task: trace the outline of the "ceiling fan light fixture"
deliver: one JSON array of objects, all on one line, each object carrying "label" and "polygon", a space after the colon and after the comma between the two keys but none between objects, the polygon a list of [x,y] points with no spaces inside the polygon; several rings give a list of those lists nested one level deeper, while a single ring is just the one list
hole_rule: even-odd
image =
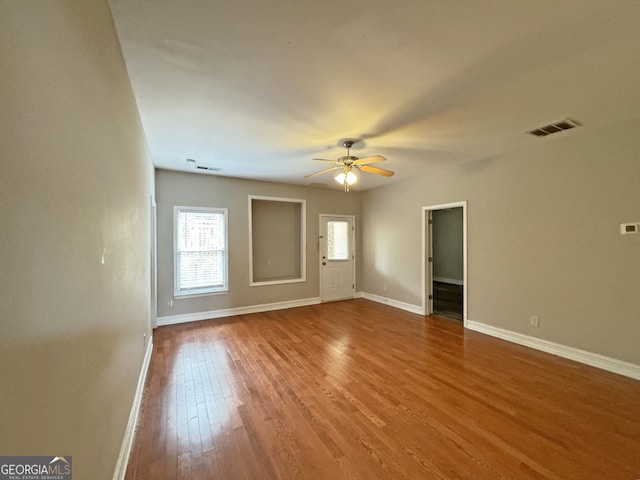
[{"label": "ceiling fan light fixture", "polygon": [[349,171],[338,174],[335,178],[336,181],[341,184],[344,185],[345,181],[348,185],[351,185],[357,182],[358,178],[357,177],[353,172],[349,170]]}]

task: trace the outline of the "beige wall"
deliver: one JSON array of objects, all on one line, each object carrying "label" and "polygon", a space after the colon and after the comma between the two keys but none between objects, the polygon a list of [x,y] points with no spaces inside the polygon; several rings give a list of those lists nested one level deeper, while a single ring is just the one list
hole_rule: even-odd
[{"label": "beige wall", "polygon": [[153,186],[153,172],[139,118],[106,1],[25,1],[1,0],[0,5],[0,74],[1,80],[0,141],[0,367],[0,453],[4,455],[72,455],[75,479],[112,479],[128,419],[145,350],[143,335],[150,334],[149,204]]},{"label": "beige wall", "polygon": [[[640,221],[639,187],[640,183],[640,120],[606,129],[582,129],[553,138],[532,139],[529,147],[518,152],[469,165],[434,172],[427,176],[364,193],[362,197],[363,257],[362,290],[416,305],[421,305],[421,206],[468,200],[468,319],[630,362],[640,365],[638,295],[640,284],[640,235],[619,235],[619,223]],[[529,326],[530,315],[540,315],[540,328]]]},{"label": "beige wall", "polygon": [[[356,216],[356,240],[359,240],[360,210],[359,194],[355,191],[348,194],[341,191],[228,178],[217,176],[157,170],[156,175],[158,230],[158,316],[162,317],[232,308],[319,297],[320,292],[318,252],[319,214],[348,214]],[[173,209],[174,205],[228,208],[229,220],[229,293],[178,299],[173,298]],[[249,287],[249,236],[248,195],[280,197],[306,200],[306,282]],[[357,282],[362,278],[357,272]],[[168,305],[171,300],[174,306]]]}]

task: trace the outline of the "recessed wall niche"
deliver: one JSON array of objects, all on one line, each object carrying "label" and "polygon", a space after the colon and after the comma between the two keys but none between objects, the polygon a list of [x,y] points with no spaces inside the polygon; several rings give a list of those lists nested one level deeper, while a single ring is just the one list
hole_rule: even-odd
[{"label": "recessed wall niche", "polygon": [[306,217],[306,200],[275,197],[257,196],[249,195],[249,225],[250,285],[255,286],[299,282],[306,281],[305,255],[306,243],[305,233]]}]

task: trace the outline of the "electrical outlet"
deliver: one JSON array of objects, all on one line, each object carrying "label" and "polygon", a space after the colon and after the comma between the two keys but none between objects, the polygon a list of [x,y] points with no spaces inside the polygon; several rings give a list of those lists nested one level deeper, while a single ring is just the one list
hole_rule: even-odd
[{"label": "electrical outlet", "polygon": [[530,319],[530,324],[535,327],[539,327],[539,316],[531,316]]},{"label": "electrical outlet", "polygon": [[167,302],[169,307],[173,307],[173,300],[170,300]]},{"label": "electrical outlet", "polygon": [[636,234],[639,232],[640,228],[640,223],[627,223],[625,224],[620,224],[620,233],[623,235],[632,234]]}]

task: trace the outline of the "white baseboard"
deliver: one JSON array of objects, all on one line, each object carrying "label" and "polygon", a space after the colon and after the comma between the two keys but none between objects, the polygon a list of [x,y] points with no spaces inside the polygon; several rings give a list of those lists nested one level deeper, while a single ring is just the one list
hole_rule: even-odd
[{"label": "white baseboard", "polygon": [[164,326],[188,322],[205,320],[254,313],[284,309],[311,305],[320,304],[320,297],[311,298],[279,302],[249,306],[192,313],[169,316],[157,317],[157,326]]},{"label": "white baseboard", "polygon": [[377,295],[365,292],[358,292],[355,296],[359,298],[363,298],[379,303],[384,304],[407,311],[416,314],[423,315],[423,307],[395,300]]},{"label": "white baseboard", "polygon": [[433,281],[450,284],[458,285],[463,286],[465,281],[461,280],[443,277],[433,277]]},{"label": "white baseboard", "polygon": [[151,337],[148,343],[140,373],[134,399],[124,437],[121,447],[113,477],[113,480],[124,480],[134,438],[135,431],[139,413],[148,370],[152,354],[153,342]]},{"label": "white baseboard", "polygon": [[[473,321],[466,319],[464,327],[472,330],[572,360],[625,376],[640,380],[640,366],[630,363],[530,336]],[[158,317],[158,325],[161,326],[246,314],[320,304],[320,297],[305,299],[210,311],[170,316]],[[366,292],[356,292],[355,298],[363,298],[420,315],[424,315],[423,307],[395,300]]]},{"label": "white baseboard", "polygon": [[468,320],[464,326],[469,329],[548,353],[572,360],[621,375],[640,380],[640,365],[638,365],[556,343],[484,324]]}]

